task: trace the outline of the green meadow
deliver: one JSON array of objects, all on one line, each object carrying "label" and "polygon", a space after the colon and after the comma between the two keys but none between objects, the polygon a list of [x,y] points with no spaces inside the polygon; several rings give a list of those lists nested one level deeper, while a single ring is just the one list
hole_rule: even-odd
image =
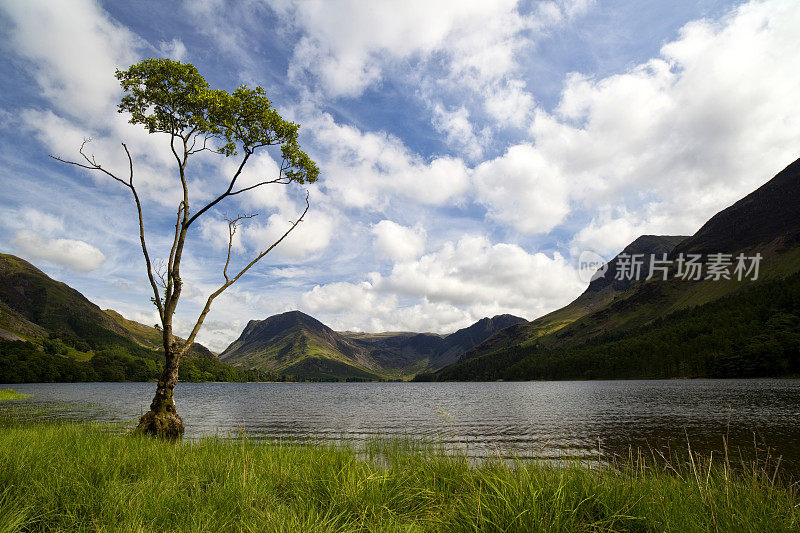
[{"label": "green meadow", "polygon": [[800,501],[796,487],[782,477],[774,463],[736,464],[732,458],[687,454],[684,460],[637,456],[618,463],[493,460],[477,462],[460,453],[444,452],[436,445],[407,440],[373,440],[358,448],[344,444],[306,444],[211,438],[173,442],[126,434],[107,427],[84,424],[50,423],[25,424],[6,420],[0,428],[0,531],[597,531],[797,531],[800,527]]}]

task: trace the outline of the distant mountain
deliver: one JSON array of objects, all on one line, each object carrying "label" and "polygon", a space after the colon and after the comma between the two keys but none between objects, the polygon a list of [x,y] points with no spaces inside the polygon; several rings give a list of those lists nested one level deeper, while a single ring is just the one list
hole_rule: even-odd
[{"label": "distant mountain", "polygon": [[297,310],[270,317],[261,321],[250,321],[241,334],[220,356],[220,360],[245,368],[253,368],[272,371],[296,379],[400,379],[424,370],[436,370],[456,361],[462,353],[504,327],[523,322],[522,318],[506,315],[483,319],[473,325],[445,336],[429,333],[399,332],[378,333],[336,332],[312,317]]},{"label": "distant mountain", "polygon": [[528,323],[525,319],[511,315],[505,314],[489,318],[484,318],[467,328],[458,331],[450,335],[445,339],[447,348],[438,360],[442,367],[453,363],[462,358],[468,352],[476,349],[488,339],[501,332],[510,330]]},{"label": "distant mountain", "polygon": [[[463,355],[459,362],[426,379],[521,379],[599,376],[610,377],[665,377],[711,375],[747,375],[747,357],[731,339],[758,339],[750,348],[758,352],[757,359],[772,350],[774,366],[761,365],[760,375],[784,375],[793,365],[793,336],[785,332],[786,324],[795,324],[800,314],[791,302],[775,296],[773,309],[763,300],[758,291],[775,295],[796,291],[796,274],[800,269],[800,163],[798,159],[763,186],[713,217],[691,238],[644,236],[631,243],[622,253],[667,254],[674,260],[681,254],[744,253],[749,256],[762,254],[758,281],[675,279],[673,268],[670,280],[646,280],[619,282],[615,277],[619,256],[611,261],[605,276],[594,280],[580,297],[567,306],[531,322],[514,326],[501,331]],[[678,359],[684,362],[659,374],[653,371],[657,363],[649,359],[653,353],[664,361]],[[623,363],[643,345],[651,348],[633,370]],[[752,309],[765,308],[756,318],[745,320],[748,308],[730,316],[730,305],[748,306]],[[714,345],[710,356],[718,359],[715,364],[702,355],[711,339],[718,339],[724,346]],[[719,361],[735,358],[737,371],[720,370]],[[717,324],[715,329],[704,329],[705,322]],[[605,365],[596,361],[604,353]]]},{"label": "distant mountain", "polygon": [[239,366],[273,371],[300,379],[358,378],[363,379],[379,379],[379,367],[368,355],[367,350],[334,331],[309,315],[295,310],[270,317],[262,321],[250,320],[238,339],[220,354],[220,360]]}]

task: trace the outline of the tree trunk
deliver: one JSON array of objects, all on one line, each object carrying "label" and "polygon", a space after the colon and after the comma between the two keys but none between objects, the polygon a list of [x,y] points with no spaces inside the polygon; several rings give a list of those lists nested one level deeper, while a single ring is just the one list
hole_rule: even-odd
[{"label": "tree trunk", "polygon": [[163,438],[178,439],[184,434],[184,426],[182,420],[177,413],[173,398],[173,391],[178,379],[178,368],[180,356],[178,347],[173,343],[164,343],[167,347],[165,351],[166,363],[157,385],[156,393],[150,407],[150,411],[141,417],[136,432]]}]

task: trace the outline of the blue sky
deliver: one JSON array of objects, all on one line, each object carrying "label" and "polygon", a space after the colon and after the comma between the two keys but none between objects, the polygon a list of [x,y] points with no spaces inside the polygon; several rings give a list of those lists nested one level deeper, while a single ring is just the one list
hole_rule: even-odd
[{"label": "blue sky", "polygon": [[[716,212],[757,187],[800,155],[800,31],[800,6],[794,1],[730,2],[564,0],[536,2],[499,1],[317,2],[301,0],[153,2],[29,1],[0,0],[0,180],[0,249],[31,261],[53,277],[74,286],[98,304],[145,323],[156,323],[136,238],[135,212],[125,189],[108,179],[52,161],[47,154],[75,157],[82,138],[92,137],[91,150],[109,169],[125,167],[120,141],[132,148],[153,256],[164,257],[178,199],[165,139],[148,135],[115,111],[121,93],[112,72],[149,56],[191,61],[215,88],[262,85],[283,117],[302,123],[301,143],[322,168],[320,182],[308,187],[277,187],[218,206],[192,236],[182,275],[187,286],[177,315],[178,333],[187,333],[208,293],[220,283],[226,233],[223,215],[239,212],[260,214],[239,232],[233,260],[242,265],[284,230],[299,213],[307,189],[313,208],[299,229],[217,302],[198,340],[219,351],[236,338],[247,321],[298,308],[339,329],[372,331],[403,330],[449,332],[496,313],[512,313],[531,319],[568,303],[586,287],[576,272],[578,254],[587,249],[609,257],[641,234],[690,234]],[[189,167],[196,205],[223,189],[234,161],[206,156]],[[247,179],[274,176],[274,162],[266,152],[252,163]]]}]

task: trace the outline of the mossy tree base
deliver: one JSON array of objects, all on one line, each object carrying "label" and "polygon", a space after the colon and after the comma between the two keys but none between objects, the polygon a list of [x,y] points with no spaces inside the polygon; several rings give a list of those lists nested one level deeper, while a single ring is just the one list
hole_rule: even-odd
[{"label": "mossy tree base", "polygon": [[136,432],[156,437],[170,439],[180,439],[184,433],[184,426],[181,417],[175,412],[162,411],[160,412],[149,411],[140,418]]}]

